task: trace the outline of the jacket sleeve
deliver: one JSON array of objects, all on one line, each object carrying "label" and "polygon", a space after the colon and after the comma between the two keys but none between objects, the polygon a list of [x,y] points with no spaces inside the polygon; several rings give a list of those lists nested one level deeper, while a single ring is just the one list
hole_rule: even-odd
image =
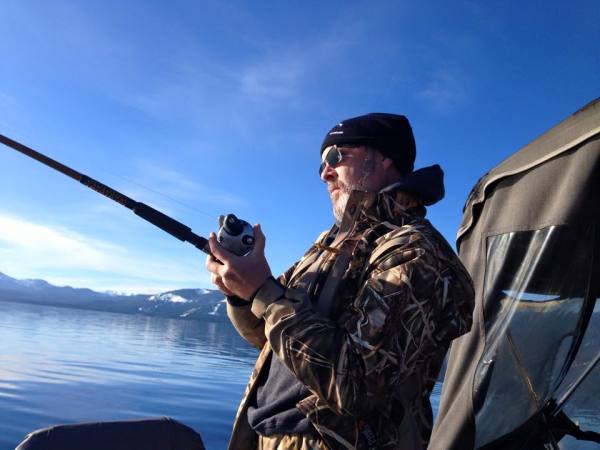
[{"label": "jacket sleeve", "polygon": [[[227,314],[232,324],[239,334],[247,341],[256,348],[261,349],[267,341],[264,330],[265,323],[263,319],[258,317],[251,312],[251,303],[236,297],[227,298]],[[277,282],[285,284],[293,271],[295,264],[278,278]]]},{"label": "jacket sleeve", "polygon": [[381,405],[389,402],[389,396],[396,386],[412,375],[421,373],[432,358],[439,362],[453,338],[467,331],[471,324],[472,288],[468,276],[456,258],[443,258],[440,251],[430,240],[420,237],[381,255],[367,270],[345,318],[333,320],[322,317],[311,308],[307,294],[303,291],[286,288],[272,278],[256,294],[252,307],[253,314],[265,320],[265,333],[275,353],[300,381],[337,413],[365,417]]},{"label": "jacket sleeve", "polygon": [[232,324],[238,333],[247,341],[256,348],[261,349],[266,342],[266,339],[264,331],[264,320],[256,317],[251,311],[251,303],[243,301],[246,304],[236,303],[228,299],[227,304],[227,314]]}]

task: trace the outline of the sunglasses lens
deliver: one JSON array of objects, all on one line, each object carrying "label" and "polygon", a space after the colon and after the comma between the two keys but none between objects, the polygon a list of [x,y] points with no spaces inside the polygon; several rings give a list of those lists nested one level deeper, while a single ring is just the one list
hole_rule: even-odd
[{"label": "sunglasses lens", "polygon": [[335,145],[330,147],[325,151],[327,152],[324,159],[319,168],[319,175],[321,175],[324,169],[326,164],[333,168],[342,161],[342,155],[339,149]]},{"label": "sunglasses lens", "polygon": [[337,147],[333,147],[328,153],[325,159],[325,160],[329,166],[334,167],[341,161],[342,156],[340,151]]}]

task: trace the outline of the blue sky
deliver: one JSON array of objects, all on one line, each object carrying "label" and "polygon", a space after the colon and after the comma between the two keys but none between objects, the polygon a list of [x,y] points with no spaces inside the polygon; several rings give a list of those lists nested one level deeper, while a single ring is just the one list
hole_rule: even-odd
[{"label": "blue sky", "polygon": [[[491,167],[600,94],[600,4],[597,0],[565,2],[443,1],[247,2],[203,1],[52,1],[4,0],[0,15],[0,132],[167,213],[204,235],[215,229],[217,215],[232,212],[249,221],[261,223],[267,236],[267,255],[274,273],[280,273],[301,255],[318,233],[332,224],[331,209],[325,187],[318,178],[319,146],[327,130],[341,119],[369,112],[396,112],[410,117],[418,146],[417,168],[439,162],[446,172],[446,199],[429,209],[428,217],[452,243],[460,221],[462,205],[473,183]],[[57,284],[127,292],[154,292],[183,287],[210,287],[203,254],[137,218],[131,212],[42,165],[2,146],[0,150],[0,271],[18,278],[43,278]]]}]

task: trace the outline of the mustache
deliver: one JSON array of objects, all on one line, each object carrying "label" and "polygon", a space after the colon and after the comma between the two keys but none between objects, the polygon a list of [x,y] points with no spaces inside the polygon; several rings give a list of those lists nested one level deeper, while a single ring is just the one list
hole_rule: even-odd
[{"label": "mustache", "polygon": [[336,189],[343,193],[347,193],[348,194],[354,190],[358,189],[358,186],[357,186],[353,184],[347,184],[343,182],[338,181],[334,183],[333,183],[328,186],[328,190],[330,193]]}]

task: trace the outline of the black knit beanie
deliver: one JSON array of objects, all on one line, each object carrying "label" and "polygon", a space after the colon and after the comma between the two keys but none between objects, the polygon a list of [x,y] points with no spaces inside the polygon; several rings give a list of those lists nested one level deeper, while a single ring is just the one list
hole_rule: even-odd
[{"label": "black knit beanie", "polygon": [[325,148],[332,145],[355,144],[369,145],[394,161],[395,166],[404,174],[413,172],[416,153],[416,147],[412,129],[406,116],[387,113],[370,113],[365,115],[344,120],[332,128],[327,134],[321,146],[321,155]]}]

